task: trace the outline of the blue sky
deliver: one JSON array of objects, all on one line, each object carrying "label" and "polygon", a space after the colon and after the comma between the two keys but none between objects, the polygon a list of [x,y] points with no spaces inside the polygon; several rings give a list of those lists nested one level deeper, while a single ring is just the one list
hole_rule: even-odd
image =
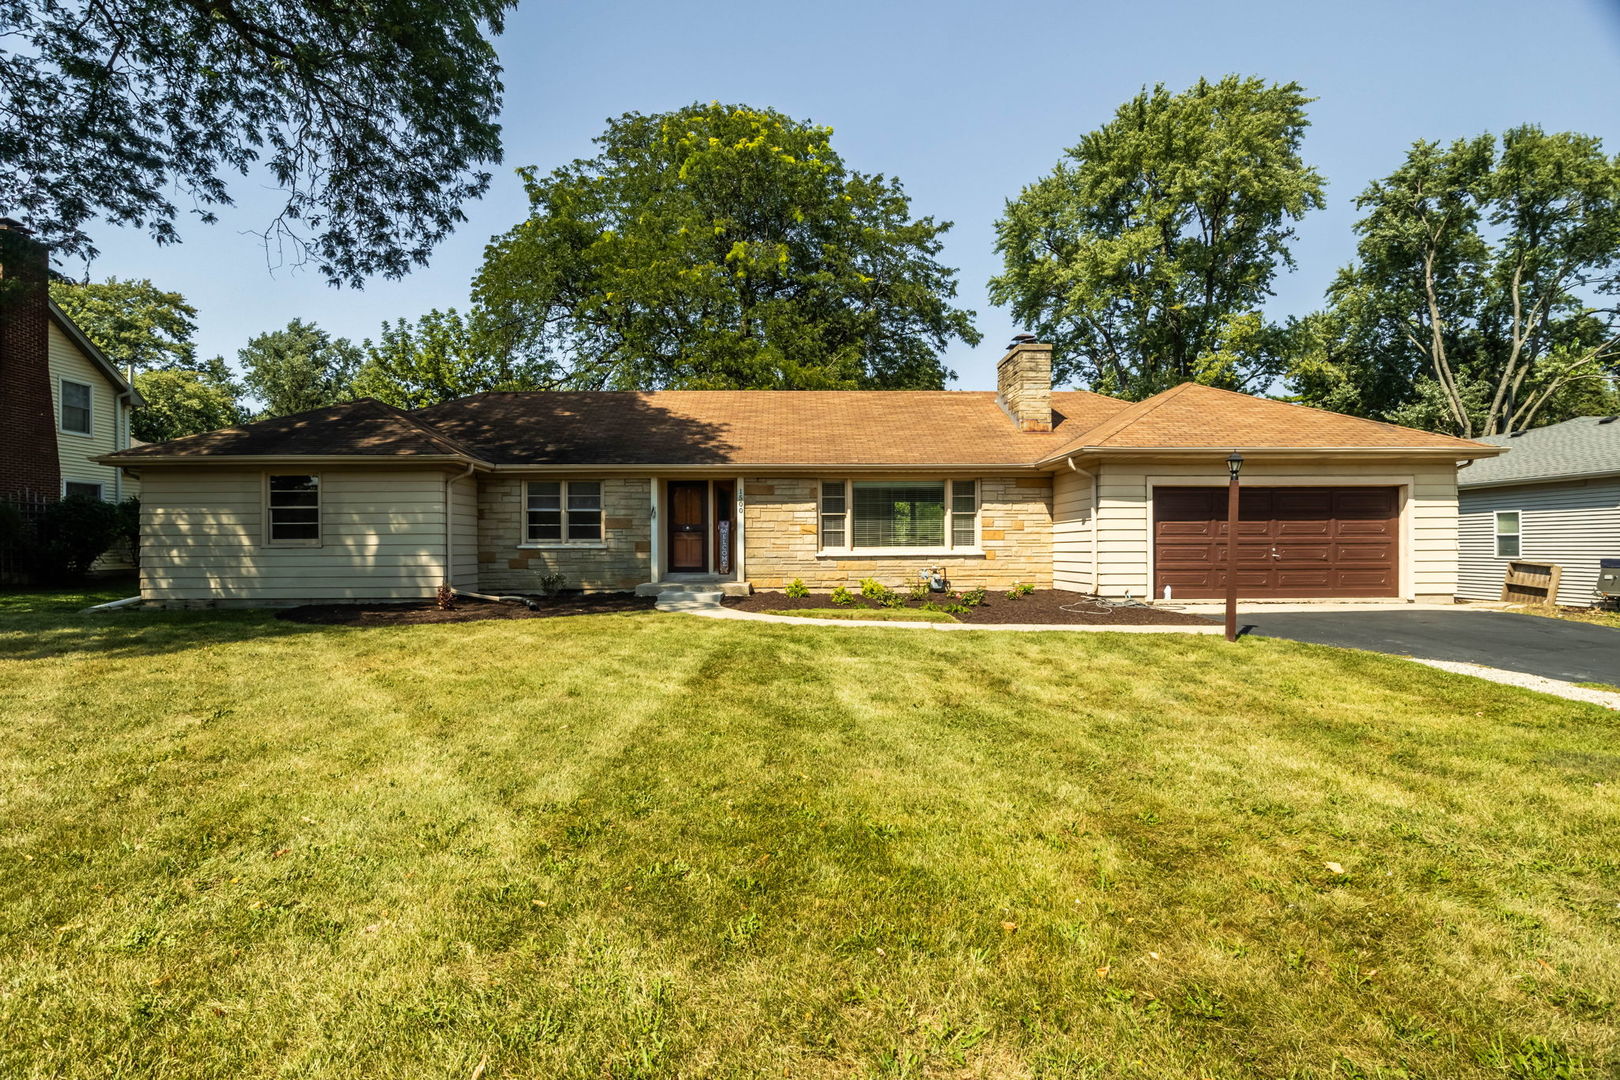
[{"label": "blue sky", "polygon": [[[468,220],[427,266],[398,282],[376,281],[360,292],[331,289],[312,270],[272,269],[252,230],[263,226],[274,200],[245,180],[237,185],[238,205],[212,227],[183,223],[184,244],[158,249],[141,232],[104,232],[92,276],[146,277],[185,294],[199,309],[199,350],[231,359],[249,336],[302,316],[343,337],[374,337],[382,320],[464,303],[486,241],[522,218],[527,208],[512,170],[528,164],[547,169],[588,154],[607,117],[633,110],[651,112],[709,100],[765,106],[835,128],[834,144],[852,168],[900,177],[917,213],[955,222],[942,258],[960,269],[960,303],[976,312],[984,344],[954,347],[945,358],[965,390],[993,386],[993,364],[1015,326],[985,296],[985,282],[997,269],[992,229],[1004,203],[1143,85],[1161,81],[1174,88],[1231,72],[1301,82],[1315,98],[1304,154],[1327,177],[1329,206],[1299,224],[1298,271],[1279,280],[1270,310],[1276,316],[1309,311],[1354,248],[1352,199],[1370,180],[1392,171],[1413,139],[1467,136],[1527,122],[1602,136],[1610,153],[1620,153],[1620,0],[1425,2],[1034,3],[884,2],[596,4],[523,0],[499,42],[505,68],[504,158],[488,196],[466,207]],[[59,267],[79,276],[82,263]]]}]

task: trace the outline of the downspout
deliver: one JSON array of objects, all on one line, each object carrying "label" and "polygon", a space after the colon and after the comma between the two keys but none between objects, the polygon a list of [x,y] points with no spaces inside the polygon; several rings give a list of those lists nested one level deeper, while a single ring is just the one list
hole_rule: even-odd
[{"label": "downspout", "polygon": [[[124,406],[115,410],[114,423],[114,452],[129,448],[130,432],[130,415],[133,408],[132,391],[126,391],[118,394],[115,400]],[[123,503],[123,466],[114,466],[114,502]]]},{"label": "downspout", "polygon": [[444,541],[445,561],[443,583],[454,590],[453,573],[454,529],[453,514],[453,485],[471,476],[475,470],[475,465],[469,462],[464,472],[459,475],[447,475],[444,487]]},{"label": "downspout", "polygon": [[1091,576],[1094,595],[1100,595],[1099,562],[1099,481],[1096,473],[1076,466],[1071,455],[1064,460],[1071,470],[1090,479],[1092,488],[1090,543],[1091,553]]}]

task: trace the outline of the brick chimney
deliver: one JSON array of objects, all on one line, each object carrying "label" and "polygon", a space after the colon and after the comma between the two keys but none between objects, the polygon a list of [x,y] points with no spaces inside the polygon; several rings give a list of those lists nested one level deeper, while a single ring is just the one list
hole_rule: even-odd
[{"label": "brick chimney", "polygon": [[1053,424],[1051,402],[1052,345],[1037,342],[1032,335],[1022,334],[1016,336],[1008,352],[998,363],[998,402],[1023,432],[1051,432]]},{"label": "brick chimney", "polygon": [[48,249],[33,238],[25,227],[10,218],[0,218],[0,497],[26,492],[49,497],[60,495],[60,475],[48,357]]}]

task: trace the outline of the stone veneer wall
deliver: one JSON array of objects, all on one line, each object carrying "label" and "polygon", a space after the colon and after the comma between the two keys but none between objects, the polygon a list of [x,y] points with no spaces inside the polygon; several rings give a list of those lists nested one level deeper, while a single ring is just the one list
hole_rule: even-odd
[{"label": "stone veneer wall", "polygon": [[1052,585],[1051,505],[1052,487],[1048,475],[979,478],[981,555],[852,556],[818,557],[818,479],[755,477],[745,478],[744,542],[746,578],[758,589],[775,590],[800,577],[812,590],[827,591],[839,585],[854,586],[863,578],[873,577],[890,586],[911,585],[924,567],[944,565],[954,587],[1004,589],[1023,581],[1044,589]]},{"label": "stone veneer wall", "polygon": [[598,591],[628,590],[652,579],[650,564],[651,511],[649,478],[580,477],[543,477],[549,479],[601,480],[603,497],[603,543],[598,546],[562,545],[547,547],[522,547],[525,477],[489,476],[480,477],[478,523],[478,579],[480,592],[538,593],[542,576],[560,572],[566,576],[565,588]]}]

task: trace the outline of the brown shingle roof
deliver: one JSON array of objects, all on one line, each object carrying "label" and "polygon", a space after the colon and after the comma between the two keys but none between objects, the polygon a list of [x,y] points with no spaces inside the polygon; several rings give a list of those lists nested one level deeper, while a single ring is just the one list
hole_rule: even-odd
[{"label": "brown shingle roof", "polygon": [[989,392],[948,391],[667,391],[659,392],[546,392],[482,394],[418,411],[415,416],[477,449],[493,464],[760,464],[841,465],[1029,464],[1071,435],[1094,426],[1128,403],[1083,391],[1054,393],[1054,410],[1059,416],[1053,434],[1020,433]]},{"label": "brown shingle roof", "polygon": [[409,414],[372,398],[359,400],[163,442],[139,445],[110,457],[134,463],[150,458],[232,456],[322,456],[411,457],[429,455],[478,456],[475,452],[420,422]]},{"label": "brown shingle roof", "polygon": [[1192,383],[1184,383],[1120,410],[1096,427],[1068,439],[1051,457],[1091,450],[1150,449],[1395,449],[1452,450],[1460,457],[1489,455],[1493,447],[1448,436]]},{"label": "brown shingle roof", "polygon": [[1185,383],[1142,402],[1132,403],[1083,391],[1053,392],[1054,430],[1049,433],[1021,433],[991,393],[954,391],[773,391],[529,392],[480,394],[409,413],[369,399],[127,450],[108,459],[133,464],[152,459],[227,456],[355,455],[370,458],[458,455],[497,465],[722,465],[1027,466],[1081,452],[1162,449],[1387,449],[1450,450],[1460,458],[1492,453],[1497,449],[1444,436]]}]

